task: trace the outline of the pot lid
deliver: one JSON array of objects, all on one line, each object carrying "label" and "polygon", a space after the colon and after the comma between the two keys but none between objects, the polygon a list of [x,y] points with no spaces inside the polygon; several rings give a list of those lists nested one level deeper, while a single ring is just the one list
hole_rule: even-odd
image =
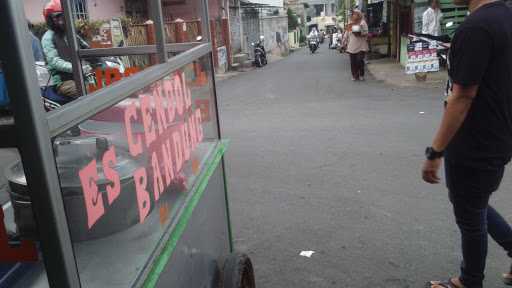
[{"label": "pot lid", "polygon": [[[56,158],[57,167],[62,188],[69,187],[77,187],[81,186],[79,175],[79,171],[89,164],[95,158],[97,162],[97,168],[99,179],[97,184],[100,185],[110,182],[104,176],[102,164],[102,155],[109,149],[110,145],[107,139],[102,137],[91,137],[86,137],[58,138],[54,143],[54,151]],[[131,177],[134,171],[138,166],[136,161],[129,157],[128,152],[116,146],[116,156],[117,164],[112,167],[118,173],[121,180]],[[8,169],[6,176],[8,180],[21,185],[26,185],[26,180],[21,162],[17,162]]]}]

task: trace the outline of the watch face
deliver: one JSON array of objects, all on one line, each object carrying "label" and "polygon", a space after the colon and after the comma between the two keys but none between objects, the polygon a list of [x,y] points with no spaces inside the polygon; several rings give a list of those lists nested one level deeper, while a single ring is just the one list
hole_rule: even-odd
[{"label": "watch face", "polygon": [[428,160],[434,160],[443,157],[443,154],[444,153],[435,151],[432,147],[428,147],[426,150],[425,154]]}]

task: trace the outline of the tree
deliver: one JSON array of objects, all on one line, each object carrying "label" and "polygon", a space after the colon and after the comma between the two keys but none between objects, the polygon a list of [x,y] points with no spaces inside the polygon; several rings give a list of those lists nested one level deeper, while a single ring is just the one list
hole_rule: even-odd
[{"label": "tree", "polygon": [[291,31],[295,30],[299,25],[298,16],[289,8],[287,9],[288,21],[288,30]]},{"label": "tree", "polygon": [[[347,11],[351,10],[356,4],[356,0],[338,0],[338,11],[337,9],[336,15],[342,17],[344,21],[348,19],[344,19],[347,17]],[[347,7],[347,4],[349,4],[350,7]],[[347,3],[348,1],[349,3]]]}]

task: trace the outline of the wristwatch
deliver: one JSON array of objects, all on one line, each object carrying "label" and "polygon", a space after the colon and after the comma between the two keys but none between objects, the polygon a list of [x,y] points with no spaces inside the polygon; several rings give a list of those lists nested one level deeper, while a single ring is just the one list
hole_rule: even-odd
[{"label": "wristwatch", "polygon": [[433,147],[427,147],[425,153],[427,159],[430,160],[435,160],[443,157],[444,155],[444,151],[438,152],[440,151],[436,151]]}]

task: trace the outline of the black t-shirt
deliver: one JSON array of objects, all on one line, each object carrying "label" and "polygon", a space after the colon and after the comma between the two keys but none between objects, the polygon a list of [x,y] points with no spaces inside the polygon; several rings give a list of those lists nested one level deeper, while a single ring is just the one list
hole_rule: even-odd
[{"label": "black t-shirt", "polygon": [[472,104],[464,123],[447,148],[446,155],[446,160],[456,164],[481,168],[494,168],[502,166],[508,163],[512,155],[512,12],[503,2],[499,1],[482,6],[469,16],[456,32],[451,45],[449,75],[453,83],[465,86],[479,85],[478,93]]}]

